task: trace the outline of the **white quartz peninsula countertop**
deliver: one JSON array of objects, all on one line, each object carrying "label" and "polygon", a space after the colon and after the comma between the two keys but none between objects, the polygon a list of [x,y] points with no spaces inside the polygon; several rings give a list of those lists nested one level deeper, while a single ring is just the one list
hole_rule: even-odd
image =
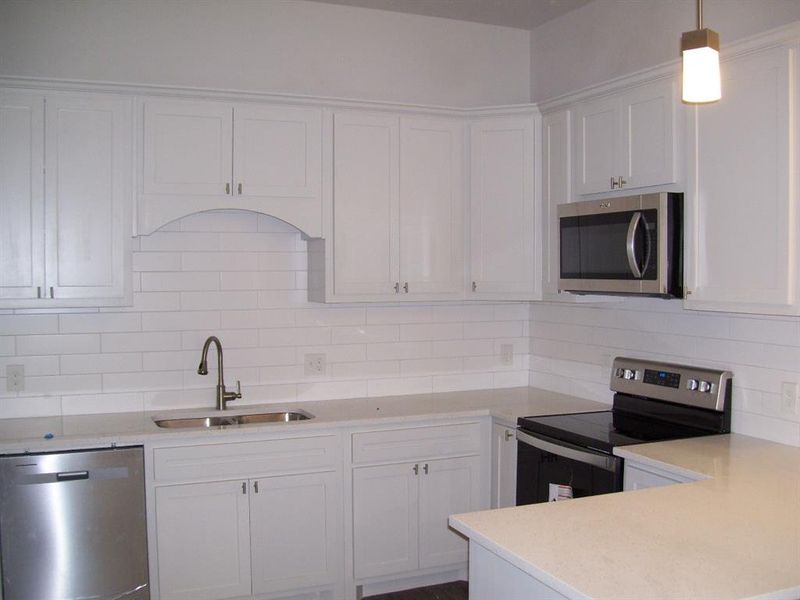
[{"label": "white quartz peninsula countertop", "polygon": [[378,425],[391,422],[489,416],[511,425],[521,416],[609,410],[609,405],[535,388],[514,388],[382,397],[244,405],[238,402],[231,404],[224,414],[230,415],[302,409],[314,415],[313,419],[283,423],[256,424],[195,429],[169,429],[156,427],[154,418],[180,418],[221,413],[212,407],[145,412],[8,419],[0,420],[0,453],[37,452],[141,444],[153,439],[184,438],[218,439],[246,434],[276,434],[312,432],[333,427]]},{"label": "white quartz peninsula countertop", "polygon": [[732,434],[631,446],[617,449],[617,455],[703,480],[683,484],[542,504],[452,516],[449,523],[472,540],[569,598],[611,599],[703,599],[754,598],[795,599],[800,597],[800,449],[741,435]]}]

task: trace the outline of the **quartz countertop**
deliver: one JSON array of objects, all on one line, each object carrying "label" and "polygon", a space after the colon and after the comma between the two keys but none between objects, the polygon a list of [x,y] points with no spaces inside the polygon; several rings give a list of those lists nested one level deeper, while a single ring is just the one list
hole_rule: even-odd
[{"label": "quartz countertop", "polygon": [[288,433],[307,432],[341,426],[369,426],[389,422],[468,417],[490,416],[513,427],[519,416],[582,412],[611,409],[609,405],[530,387],[515,388],[367,398],[243,405],[239,402],[231,404],[224,414],[230,415],[302,409],[314,415],[313,419],[302,421],[218,427],[207,429],[169,429],[156,427],[154,419],[188,417],[221,413],[212,408],[161,411],[11,419],[0,420],[0,453],[37,452],[141,444],[153,439],[190,438],[209,439],[255,433]]},{"label": "quartz countertop", "polygon": [[682,484],[548,503],[452,516],[450,524],[466,536],[569,598],[621,599],[754,598],[800,598],[800,449],[741,435],[731,434],[623,447],[615,451],[619,456],[700,480]]}]

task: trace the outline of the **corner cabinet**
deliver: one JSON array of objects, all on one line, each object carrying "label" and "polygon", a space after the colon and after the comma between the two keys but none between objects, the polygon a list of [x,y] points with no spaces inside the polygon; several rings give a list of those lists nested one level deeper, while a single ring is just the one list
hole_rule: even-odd
[{"label": "corner cabinet", "polygon": [[458,119],[346,111],[330,114],[332,193],[326,212],[326,240],[312,240],[309,244],[310,274],[313,278],[315,252],[319,253],[319,279],[309,285],[310,298],[317,301],[336,302],[373,301],[444,300],[463,298],[464,266],[463,224],[464,220],[463,183],[464,144],[462,123]]},{"label": "corner cabinet", "polygon": [[469,216],[470,270],[468,299],[532,300],[541,298],[541,241],[537,233],[537,224],[540,220],[540,203],[536,201],[538,193],[536,187],[536,148],[538,115],[524,114],[520,115],[485,117],[472,122],[470,126],[470,205]]},{"label": "corner cabinet", "polygon": [[689,122],[689,183],[686,200],[685,264],[686,298],[684,304],[689,309],[766,314],[795,314],[799,312],[800,217],[798,211],[798,173],[800,169],[797,120],[800,115],[800,100],[795,91],[798,81],[798,45],[776,46],[732,57],[721,62],[723,96],[719,102],[693,108]]},{"label": "corner cabinet", "polygon": [[677,84],[671,78],[637,86],[615,94],[583,102],[575,106],[573,142],[576,193],[582,195],[668,184],[677,182],[676,138]]},{"label": "corner cabinet", "polygon": [[337,464],[339,445],[337,435],[322,435],[313,437],[255,440],[229,443],[157,448],[153,449],[153,461],[155,533],[150,552],[156,563],[157,596],[165,600],[214,599],[269,596],[298,591],[332,591],[340,589],[342,579],[341,472]]},{"label": "corner cabinet", "polygon": [[0,90],[0,257],[0,307],[68,307],[121,305],[131,302],[132,101],[117,95]]},{"label": "corner cabinet", "polygon": [[146,99],[139,103],[140,131],[140,153],[138,233],[147,235],[166,223],[194,212],[227,208],[250,210],[269,214],[292,224],[309,236],[321,236],[321,195],[322,109],[310,107],[255,104],[235,104],[207,101]]}]

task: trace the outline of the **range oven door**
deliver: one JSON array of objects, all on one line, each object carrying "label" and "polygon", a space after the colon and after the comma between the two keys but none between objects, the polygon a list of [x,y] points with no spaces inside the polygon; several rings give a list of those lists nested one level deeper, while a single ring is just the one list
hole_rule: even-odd
[{"label": "range oven door", "polygon": [[518,430],[517,435],[518,444],[517,487],[516,505],[520,505],[547,502],[549,497],[549,484],[570,485],[574,498],[622,491],[623,467],[623,459],[597,451],[577,446],[539,434]]}]

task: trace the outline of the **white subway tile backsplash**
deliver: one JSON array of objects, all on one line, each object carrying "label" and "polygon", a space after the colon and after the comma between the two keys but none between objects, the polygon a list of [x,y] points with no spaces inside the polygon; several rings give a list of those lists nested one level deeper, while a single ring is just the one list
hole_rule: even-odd
[{"label": "white subway tile backsplash", "polygon": [[107,373],[102,375],[102,390],[105,392],[118,392],[139,391],[173,389],[183,389],[183,371],[155,371],[150,372],[145,375],[141,373]]},{"label": "white subway tile backsplash", "polygon": [[[182,371],[194,368],[196,370],[200,361],[200,349],[194,351],[163,351],[143,352],[141,356],[142,371]],[[209,367],[209,372],[215,363],[215,357],[212,355]]]},{"label": "white subway tile backsplash", "polygon": [[363,361],[361,362],[350,362],[338,363],[331,365],[331,373],[334,378],[345,378],[349,379],[366,378],[388,378],[400,376],[400,361]]},{"label": "white subway tile backsplash", "polygon": [[454,375],[437,375],[432,377],[432,392],[448,392],[478,389],[490,389],[495,387],[492,373],[465,373]]},{"label": "white subway tile backsplash", "polygon": [[505,338],[514,337],[519,337],[523,335],[523,321],[500,321],[496,322],[480,322],[464,324],[464,339],[494,338],[501,337]]},{"label": "white subway tile backsplash", "polygon": [[15,354],[15,338],[12,336],[0,336],[0,356],[6,356]]},{"label": "white subway tile backsplash", "polygon": [[64,333],[91,333],[114,332],[129,332],[140,331],[142,318],[140,314],[134,313],[94,313],[90,314],[63,314],[59,316],[59,332]]},{"label": "white subway tile backsplash", "polygon": [[260,292],[252,291],[185,291],[180,293],[181,310],[231,310],[254,309],[259,306],[259,296]]},{"label": "white subway tile backsplash", "polygon": [[259,269],[259,255],[254,252],[186,252],[179,255],[179,266],[176,270],[204,272],[214,272],[229,273],[243,271],[254,271]]},{"label": "white subway tile backsplash", "polygon": [[[58,396],[40,396],[36,397],[16,397],[0,398],[0,412],[3,418],[27,418],[53,416],[61,414],[61,398]],[[2,389],[6,389],[4,385]]]},{"label": "white subway tile backsplash", "polygon": [[140,245],[141,251],[169,251],[173,252],[188,251],[215,251],[220,249],[220,233],[199,233],[168,231],[157,231],[148,236],[142,236],[140,239]]},{"label": "white subway tile backsplash", "polygon": [[43,314],[39,315],[0,315],[0,335],[41,334],[51,334],[58,333],[58,315],[52,314]]},{"label": "white subway tile backsplash", "polygon": [[256,214],[245,211],[235,210],[217,210],[193,214],[180,219],[180,230],[184,232],[253,232],[258,231],[258,218]]},{"label": "white subway tile backsplash", "polygon": [[358,325],[350,326],[334,327],[332,331],[332,340],[333,344],[394,342],[399,341],[400,336],[399,327],[395,325],[380,326],[378,325]]},{"label": "white subway tile backsplash", "polygon": [[431,393],[433,389],[432,377],[411,377],[369,380],[367,383],[367,395],[371,397],[382,396]]},{"label": "white subway tile backsplash", "polygon": [[64,334],[62,335],[49,335],[17,336],[16,354],[21,355],[79,354],[94,353],[100,352],[100,334]]},{"label": "white subway tile backsplash", "polygon": [[141,331],[183,331],[219,329],[221,324],[221,318],[219,312],[213,311],[171,311],[167,312],[150,312],[141,315]]},{"label": "white subway tile backsplash", "polygon": [[134,271],[138,273],[152,271],[177,271],[181,270],[181,255],[173,252],[133,252],[132,262]]},{"label": "white subway tile backsplash", "polygon": [[177,350],[181,349],[181,336],[180,332],[143,332],[139,333],[116,333],[102,334],[102,350],[105,353],[122,352],[140,352],[156,350]]},{"label": "white subway tile backsplash", "polygon": [[295,324],[298,326],[332,326],[361,325],[366,323],[366,308],[351,308],[327,307],[325,308],[306,308],[298,309],[295,313]]},{"label": "white subway tile backsplash", "polygon": [[182,344],[183,349],[188,350],[195,350],[199,354],[206,340],[210,336],[216,336],[220,341],[224,349],[233,348],[254,348],[259,346],[259,332],[255,329],[241,329],[237,330],[215,329],[210,330],[186,331],[181,332]]},{"label": "white subway tile backsplash", "polygon": [[73,395],[66,395],[61,397],[61,410],[63,415],[71,415],[105,413],[140,412],[144,410],[144,403],[143,394],[138,391],[133,393],[105,394]]},{"label": "white subway tile backsplash", "polygon": [[465,326],[461,323],[429,323],[427,324],[403,324],[399,326],[401,341],[449,340],[453,340],[462,339]]},{"label": "white subway tile backsplash", "polygon": [[[0,358],[0,377],[5,377],[6,369],[9,365],[23,365],[26,376],[39,375],[55,375],[60,373],[59,356],[55,355],[49,356],[5,356]],[[5,390],[5,381],[1,389]]]},{"label": "white subway tile backsplash", "polygon": [[102,354],[87,354],[65,355],[60,358],[60,373],[65,374],[91,374],[137,372],[142,372],[142,355],[138,353],[104,353]]},{"label": "white subway tile backsplash", "polygon": [[220,278],[219,273],[213,272],[179,272],[149,272],[141,274],[142,284],[142,290],[146,292],[155,291],[175,291],[180,292],[188,290],[220,290]]},{"label": "white subway tile backsplash", "polygon": [[367,396],[367,382],[363,381],[328,381],[326,382],[321,382],[301,383],[297,384],[297,400],[304,401],[346,398],[358,398]]},{"label": "white subway tile backsplash", "polygon": [[244,251],[267,252],[292,252],[296,250],[296,242],[300,235],[296,233],[275,233],[268,235],[264,235],[261,233],[220,233],[220,249],[224,252],[240,252]]},{"label": "white subway tile backsplash", "polygon": [[291,271],[271,272],[245,272],[225,272],[221,273],[221,281],[220,285],[222,290],[292,290],[296,289],[296,284],[295,273]]},{"label": "white subway tile backsplash", "polygon": [[24,392],[20,392],[18,396],[43,396],[50,395],[59,396],[64,393],[84,393],[97,392],[101,391],[101,376],[98,374],[83,374],[79,375],[63,375],[41,376],[25,377],[25,388]]},{"label": "white subway tile backsplash", "polygon": [[430,341],[420,341],[417,342],[377,343],[367,345],[367,356],[369,360],[381,360],[404,359],[424,358],[432,356],[432,346]]},{"label": "white subway tile backsplash", "polygon": [[275,346],[300,346],[323,345],[331,344],[331,329],[327,327],[295,327],[291,328],[272,328],[260,330],[259,333],[260,344],[262,347]]}]

